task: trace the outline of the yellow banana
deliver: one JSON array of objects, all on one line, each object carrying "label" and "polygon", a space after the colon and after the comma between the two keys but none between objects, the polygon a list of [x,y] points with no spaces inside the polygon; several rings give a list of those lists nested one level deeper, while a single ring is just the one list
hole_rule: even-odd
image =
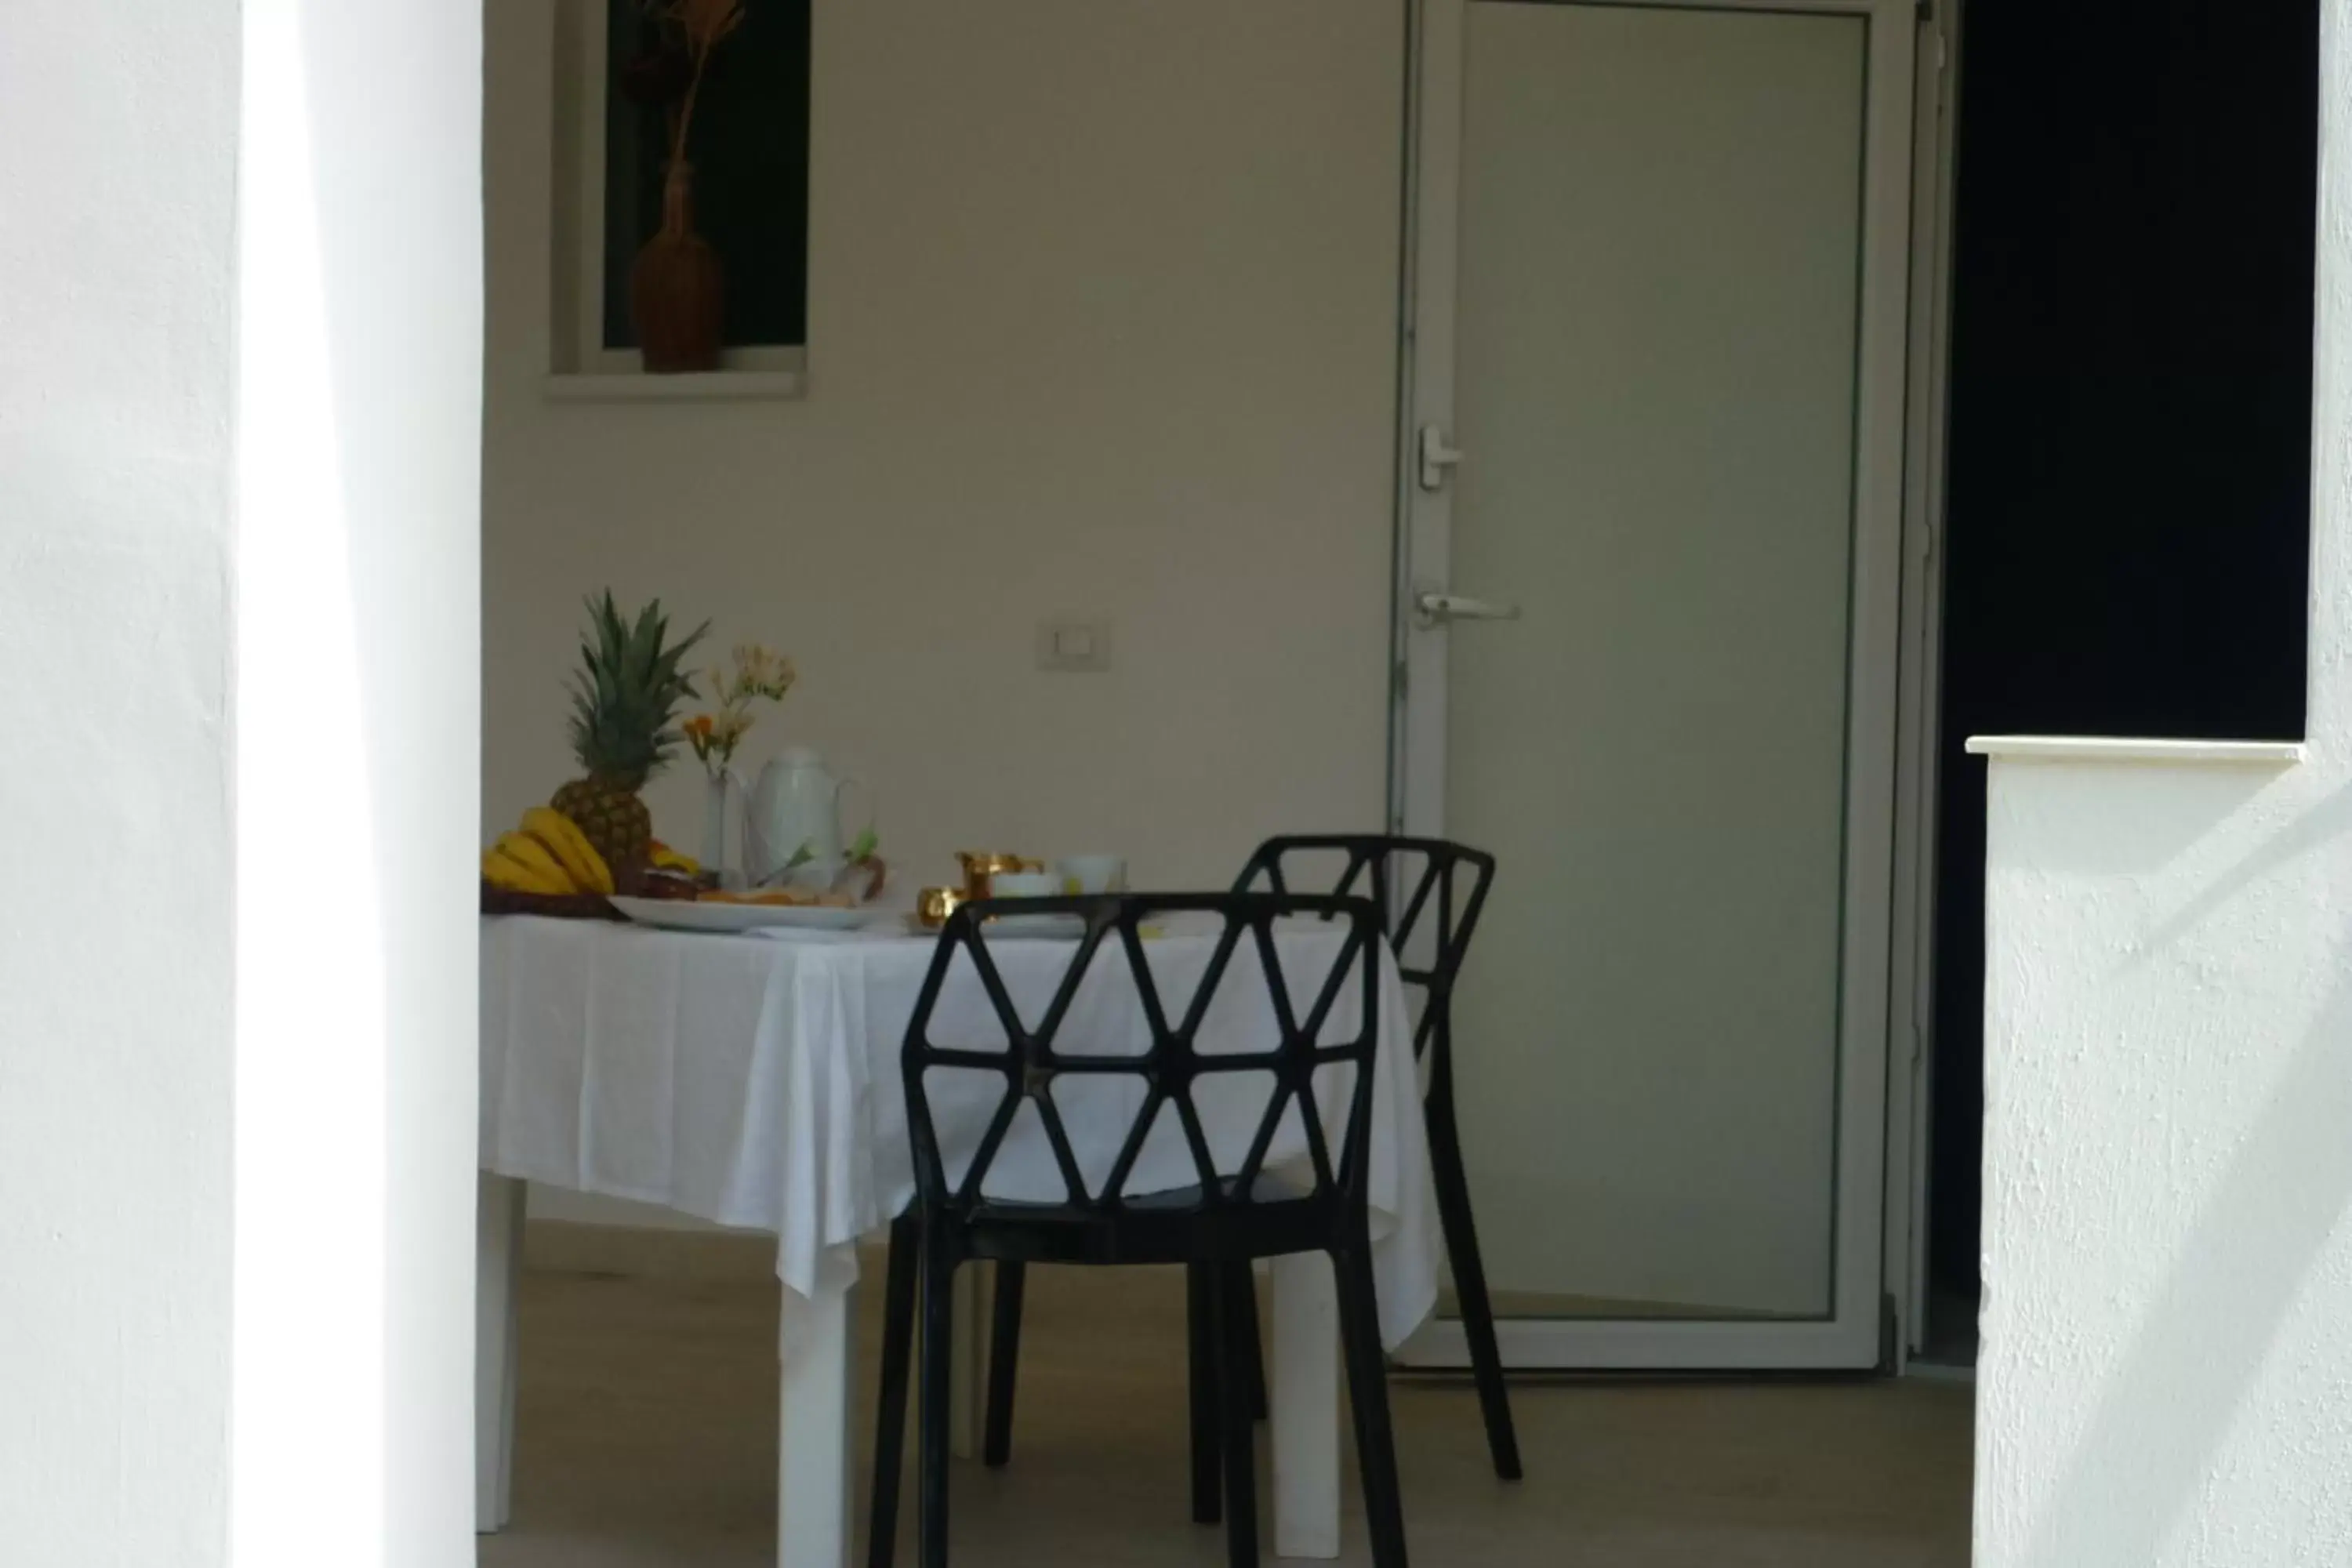
[{"label": "yellow banana", "polygon": [[560,864],[571,882],[579,889],[609,896],[614,889],[614,879],[604,860],[568,816],[545,805],[526,810],[521,820],[521,831],[545,847]]},{"label": "yellow banana", "polygon": [[541,842],[528,834],[510,832],[501,837],[496,847],[499,853],[527,868],[550,883],[559,891],[569,892],[576,890],[577,884],[560,860]]},{"label": "yellow banana", "polygon": [[690,876],[698,874],[701,868],[698,861],[674,849],[656,839],[650,846],[651,863],[656,868],[678,871]]},{"label": "yellow banana", "polygon": [[560,894],[571,891],[569,884],[549,878],[532,867],[515,859],[499,847],[485,851],[482,859],[482,875],[493,886],[510,891],[544,894]]}]

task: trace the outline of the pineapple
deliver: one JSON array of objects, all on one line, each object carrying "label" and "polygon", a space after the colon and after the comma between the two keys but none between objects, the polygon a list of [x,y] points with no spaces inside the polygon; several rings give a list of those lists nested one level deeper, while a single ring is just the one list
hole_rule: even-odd
[{"label": "pineapple", "polygon": [[634,886],[650,859],[652,835],[651,815],[638,793],[651,775],[667,764],[681,736],[671,725],[680,701],[696,696],[690,679],[679,670],[685,656],[709,630],[708,623],[676,643],[666,643],[667,625],[657,600],[646,605],[633,626],[618,612],[609,591],[587,603],[593,637],[582,639],[582,667],[572,675],[570,741],[585,774],[557,790],[550,805],[574,823],[625,889]]}]

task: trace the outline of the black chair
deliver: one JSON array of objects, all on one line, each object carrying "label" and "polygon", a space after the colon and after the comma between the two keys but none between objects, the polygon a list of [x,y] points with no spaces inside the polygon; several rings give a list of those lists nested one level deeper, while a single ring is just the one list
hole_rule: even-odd
[{"label": "black chair", "polygon": [[[1494,1467],[1498,1477],[1516,1481],[1523,1473],[1474,1224],[1455,1112],[1451,1009],[1453,993],[1496,871],[1493,856],[1444,840],[1368,835],[1286,836],[1268,840],[1254,854],[1235,886],[1238,892],[1264,886],[1278,895],[1290,893],[1286,868],[1311,857],[1342,861],[1332,894],[1349,898],[1363,881],[1399,963],[1401,980],[1423,990],[1424,1007],[1413,1037],[1416,1058],[1426,1061],[1425,1114],[1437,1200]],[[992,1310],[992,1348],[986,1410],[984,1456],[990,1466],[1002,1466],[1008,1457],[1024,1270],[1016,1263],[999,1266]],[[1264,1415],[1263,1384],[1255,1337],[1241,1352],[1255,1410]],[[1426,963],[1416,963],[1414,941],[1430,911],[1434,911]],[[1197,1362],[1205,1354],[1204,1329],[1195,1321],[1192,1353]],[[1396,902],[1407,871],[1418,867],[1410,889]]]},{"label": "black chair", "polygon": [[[1405,984],[1421,988],[1425,1003],[1414,1034],[1414,1052],[1425,1068],[1424,1111],[1436,1198],[1494,1467],[1499,1478],[1517,1481],[1523,1474],[1496,1339],[1494,1315],[1478,1248],[1455,1110],[1451,1007],[1454,989],[1496,872],[1494,856],[1445,840],[1389,836],[1288,836],[1267,840],[1253,856],[1236,887],[1246,891],[1262,883],[1278,894],[1289,892],[1286,867],[1310,856],[1345,859],[1332,892],[1348,897],[1365,876]],[[1415,943],[1423,916],[1435,911],[1424,960]],[[1409,892],[1402,892],[1409,870],[1418,868]]]},{"label": "black chair", "polygon": [[[1232,1563],[1257,1563],[1254,1434],[1241,1343],[1256,1340],[1248,1287],[1253,1260],[1320,1250],[1332,1257],[1362,1482],[1378,1568],[1405,1568],[1405,1546],[1372,1275],[1365,1182],[1379,1025],[1379,910],[1370,900],[1234,893],[1217,895],[1133,895],[965,905],[944,927],[908,1027],[902,1063],[918,1192],[914,1205],[892,1226],[869,1544],[874,1568],[893,1563],[899,1478],[918,1299],[923,1329],[919,1420],[919,1545],[923,1568],[945,1568],[947,1554],[951,1279],[964,1262],[1191,1265],[1192,1316],[1207,1326],[1211,1354],[1192,1365],[1195,1517],[1222,1498]],[[1082,916],[1085,932],[1040,1022],[1024,1025],[988,947],[984,922],[1012,913]],[[1149,1035],[1142,1053],[1111,1054],[1061,1037],[1082,983],[1106,947],[1123,957]],[[1090,1191],[1055,1092],[1057,1081],[1124,1079],[1140,1084],[1140,1102],[1099,1185]],[[1140,926],[1152,916],[1213,914],[1222,922],[1209,964],[1181,1019],[1170,1020],[1152,979]],[[1251,942],[1279,1038],[1270,1050],[1201,1053],[1195,1042],[1243,941]],[[943,1071],[1002,1079],[992,1114],[965,1170],[951,1176],[942,1154],[929,1076]],[[1194,1095],[1232,1074],[1256,1074],[1270,1084],[1267,1106],[1239,1163],[1220,1172]],[[1058,1173],[1059,1200],[1015,1203],[984,1190],[1023,1107],[1034,1108]],[[1276,951],[1274,921],[1303,914],[1344,925],[1339,956],[1304,1014],[1295,1006]],[[960,956],[973,968],[1007,1046],[985,1050],[942,1046],[933,1037],[940,994]],[[1178,1190],[1130,1195],[1124,1189],[1164,1110],[1173,1111],[1196,1183]],[[1318,1072],[1352,1071],[1345,1122],[1333,1142],[1315,1094]],[[1351,974],[1360,986],[1360,1026],[1346,1041],[1318,1043]],[[1306,1144],[1305,1168],[1265,1169],[1275,1139],[1292,1112]]]}]

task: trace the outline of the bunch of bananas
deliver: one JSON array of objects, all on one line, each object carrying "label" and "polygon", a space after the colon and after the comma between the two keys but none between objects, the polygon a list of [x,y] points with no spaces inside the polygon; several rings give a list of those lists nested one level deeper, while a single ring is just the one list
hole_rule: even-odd
[{"label": "bunch of bananas", "polygon": [[614,880],[606,862],[570,818],[550,807],[539,806],[525,812],[519,830],[505,834],[482,856],[482,875],[492,886],[509,891],[552,895],[595,894],[610,896],[614,890]]}]

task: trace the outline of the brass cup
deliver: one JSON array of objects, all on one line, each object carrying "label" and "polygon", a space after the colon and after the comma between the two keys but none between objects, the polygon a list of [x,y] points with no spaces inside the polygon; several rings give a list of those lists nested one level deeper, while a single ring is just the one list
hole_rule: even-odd
[{"label": "brass cup", "polygon": [[943,926],[958,907],[966,900],[963,891],[957,888],[935,887],[920,889],[917,910],[919,923],[927,930],[937,930]]},{"label": "brass cup", "polygon": [[1001,874],[1042,871],[1046,868],[1042,862],[1014,855],[982,852],[961,852],[958,856],[964,876],[962,896],[963,901],[980,901],[992,897],[994,877]]}]

